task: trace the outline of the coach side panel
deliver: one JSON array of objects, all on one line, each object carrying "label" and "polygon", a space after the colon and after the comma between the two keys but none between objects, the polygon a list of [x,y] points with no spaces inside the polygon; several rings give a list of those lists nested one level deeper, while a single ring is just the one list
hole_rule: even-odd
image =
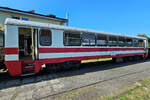
[{"label": "coach side panel", "polygon": [[4,49],[5,53],[5,60],[4,62],[7,68],[9,73],[10,73],[11,76],[16,76],[21,75],[21,62],[19,62],[18,49],[18,28],[17,26],[5,25],[5,45]]},{"label": "coach side panel", "polygon": [[9,25],[7,25],[5,29],[6,29],[5,34],[5,61],[18,61],[19,60],[17,52],[18,52],[18,27]]},{"label": "coach side panel", "polygon": [[79,60],[93,59],[104,58],[112,58],[130,56],[140,55],[144,55],[145,52],[144,47],[123,47],[115,46],[117,47],[109,46],[81,46],[64,46],[64,41],[63,39],[64,35],[62,30],[51,30],[52,32],[52,45],[50,46],[41,46],[39,43],[39,59],[40,59],[42,63],[57,63],[66,61]]}]

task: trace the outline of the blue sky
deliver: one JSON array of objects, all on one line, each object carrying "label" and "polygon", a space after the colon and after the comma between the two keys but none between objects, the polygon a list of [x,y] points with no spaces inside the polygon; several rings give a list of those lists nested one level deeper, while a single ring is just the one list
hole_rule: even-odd
[{"label": "blue sky", "polygon": [[150,36],[150,0],[0,0],[0,6],[2,6],[23,10],[36,10],[37,13],[46,14],[54,14],[59,17],[65,18],[66,11],[67,12],[69,12],[70,20],[69,19],[69,24],[70,26],[84,28],[97,30],[109,32],[120,33],[132,35],[135,35],[139,33],[144,33]]}]

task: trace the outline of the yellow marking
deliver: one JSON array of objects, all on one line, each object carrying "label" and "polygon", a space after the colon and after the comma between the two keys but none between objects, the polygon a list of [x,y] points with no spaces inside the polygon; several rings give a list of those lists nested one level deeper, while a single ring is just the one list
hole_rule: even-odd
[{"label": "yellow marking", "polygon": [[96,62],[107,61],[111,61],[113,59],[111,58],[103,58],[101,59],[96,59],[86,60],[82,60],[81,63],[85,63]]}]

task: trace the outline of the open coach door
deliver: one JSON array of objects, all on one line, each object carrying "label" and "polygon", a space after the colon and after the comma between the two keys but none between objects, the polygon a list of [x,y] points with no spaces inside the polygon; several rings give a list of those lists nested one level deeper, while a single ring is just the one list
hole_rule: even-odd
[{"label": "open coach door", "polygon": [[28,60],[33,61],[38,59],[37,49],[38,51],[37,42],[37,31],[38,33],[37,29],[31,28],[27,28],[19,27],[18,30],[19,28],[18,32],[19,30],[19,60],[22,61],[26,61],[26,60],[30,61]]},{"label": "open coach door", "polygon": [[38,58],[38,47],[37,43],[38,39],[37,37],[38,33],[38,29],[34,28],[18,27],[19,43],[19,61],[21,62],[22,66],[22,74],[25,75],[34,74],[35,72],[35,64],[34,64],[35,62]]}]

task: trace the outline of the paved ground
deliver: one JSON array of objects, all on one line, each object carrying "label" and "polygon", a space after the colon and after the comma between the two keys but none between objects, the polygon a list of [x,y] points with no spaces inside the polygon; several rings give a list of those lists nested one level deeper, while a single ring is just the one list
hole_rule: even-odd
[{"label": "paved ground", "polygon": [[[142,80],[147,77],[150,77],[150,61],[146,60],[148,61],[139,61],[135,62],[125,63],[114,65],[110,64],[108,65],[104,65],[93,67],[89,67],[83,68],[79,70],[69,71],[60,73],[36,76],[28,77],[26,77],[18,79],[18,78],[13,80],[5,81],[0,82],[0,100],[11,100],[9,99],[16,100],[28,100],[32,99],[55,100],[87,100],[99,96],[104,96],[111,95],[116,93],[121,92],[126,88],[130,86],[134,83],[138,81]],[[57,95],[55,95],[59,93],[61,94]],[[71,90],[74,89],[76,90]]]}]

